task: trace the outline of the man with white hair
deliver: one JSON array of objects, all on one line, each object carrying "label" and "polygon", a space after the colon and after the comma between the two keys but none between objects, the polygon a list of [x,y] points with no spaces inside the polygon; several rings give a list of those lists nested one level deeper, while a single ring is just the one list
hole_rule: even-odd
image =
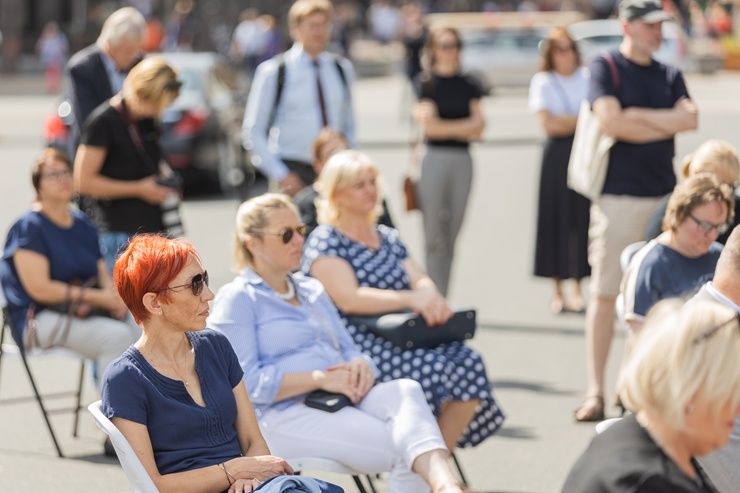
[{"label": "man with white hair", "polygon": [[89,46],[78,52],[70,59],[67,68],[70,78],[70,99],[75,118],[75,125],[73,129],[73,144],[75,148],[86,118],[96,107],[120,91],[123,81],[131,68],[142,58],[142,49],[146,36],[146,21],[142,14],[133,7],[124,7],[112,13],[104,23],[100,35],[95,44]]},{"label": "man with white hair", "polygon": [[[740,313],[740,228],[735,228],[729,237],[717,263],[713,280],[705,284],[689,302],[709,300],[717,302]],[[726,445],[710,454],[697,459],[717,489],[721,493],[732,493],[740,491],[740,435],[740,418],[736,418],[734,428]]]}]

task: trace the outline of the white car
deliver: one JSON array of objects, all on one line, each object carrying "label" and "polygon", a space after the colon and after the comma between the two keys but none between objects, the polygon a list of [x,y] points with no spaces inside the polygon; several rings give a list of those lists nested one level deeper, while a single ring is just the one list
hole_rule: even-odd
[{"label": "white car", "polygon": [[461,52],[461,63],[463,70],[477,77],[481,82],[486,94],[496,87],[505,86],[524,86],[528,85],[532,77],[538,70],[540,56],[539,47],[549,31],[549,27],[536,26],[529,28],[507,28],[489,29],[481,28],[460,30],[463,43],[463,48]]},{"label": "white car", "polygon": [[585,13],[577,11],[560,11],[554,12],[464,12],[427,14],[424,21],[429,27],[440,26],[455,27],[459,32],[463,42],[463,48],[461,54],[461,63],[463,70],[477,77],[481,82],[487,93],[496,87],[507,86],[528,86],[533,75],[539,70],[540,56],[540,44],[546,37],[552,26],[568,25],[586,19]]},{"label": "white car", "polygon": [[[623,38],[621,23],[618,19],[605,19],[584,21],[571,24],[567,28],[569,32],[577,44],[585,64],[600,53],[618,48]],[[663,22],[663,29],[664,42],[658,52],[654,53],[654,58],[663,63],[677,66],[684,70],[687,56],[687,44],[682,30],[675,22]]]}]

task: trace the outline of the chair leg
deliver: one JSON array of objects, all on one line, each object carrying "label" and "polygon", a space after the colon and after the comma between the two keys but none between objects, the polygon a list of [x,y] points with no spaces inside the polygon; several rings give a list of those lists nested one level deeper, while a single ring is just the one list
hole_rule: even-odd
[{"label": "chair leg", "polygon": [[361,480],[361,478],[357,475],[353,475],[352,477],[360,493],[367,493],[367,491],[364,486]]},{"label": "chair leg", "polygon": [[458,473],[463,484],[468,485],[470,485],[469,484],[458,459],[454,453],[455,452],[451,452],[451,456],[456,467],[458,471]]},{"label": "chair leg", "polygon": [[60,458],[63,458],[64,456],[55,434],[47,411],[37,387],[25,354],[25,350],[21,349],[20,354],[36,399],[41,409],[45,421],[55,447]]},{"label": "chair leg", "polygon": [[369,485],[370,489],[372,493],[377,493],[377,491],[374,485],[374,483],[371,475],[366,475],[366,478]]},{"label": "chair leg", "polygon": [[80,369],[77,389],[75,395],[76,401],[74,414],[73,433],[73,437],[77,438],[79,435],[79,424],[80,412],[82,409],[82,394],[84,378],[85,368],[85,359],[81,359]]},{"label": "chair leg", "polygon": [[[5,335],[7,324],[4,316],[3,318],[3,324],[1,328],[0,329],[0,371],[2,368],[2,360],[4,352],[3,347],[3,346]],[[1,381],[1,371],[0,373],[0,383]]]}]

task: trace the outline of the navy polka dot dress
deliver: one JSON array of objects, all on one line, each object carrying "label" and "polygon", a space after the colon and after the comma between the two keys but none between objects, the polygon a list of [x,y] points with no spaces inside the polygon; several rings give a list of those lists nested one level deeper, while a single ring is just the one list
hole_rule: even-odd
[{"label": "navy polka dot dress", "polygon": [[[449,401],[461,401],[481,399],[476,414],[458,443],[458,447],[473,447],[497,431],[505,418],[493,397],[481,356],[461,342],[442,344],[433,349],[425,348],[402,350],[386,340],[366,330],[364,326],[352,324],[343,313],[342,318],[354,340],[363,351],[372,357],[380,370],[379,382],[400,378],[411,378],[419,382],[436,417],[442,403]],[[324,256],[338,257],[346,261],[352,266],[360,286],[384,289],[405,290],[410,288],[409,281],[401,263],[409,255],[396,230],[380,225],[376,226],[382,243],[380,248],[375,250],[352,240],[330,226],[322,225],[315,229],[308,239],[304,248],[302,270],[308,274],[313,261]]]}]

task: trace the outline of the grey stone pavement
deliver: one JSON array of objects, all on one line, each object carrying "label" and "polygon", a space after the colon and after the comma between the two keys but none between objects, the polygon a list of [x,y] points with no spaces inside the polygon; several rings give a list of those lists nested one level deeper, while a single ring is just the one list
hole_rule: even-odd
[{"label": "grey stone pavement", "polygon": [[[574,315],[552,316],[547,310],[551,284],[531,276],[538,174],[540,129],[526,109],[526,90],[505,90],[485,100],[484,109],[489,124],[485,142],[474,147],[475,179],[468,213],[459,242],[451,289],[452,304],[477,306],[481,327],[471,345],[482,353],[499,402],[509,416],[499,433],[476,448],[457,451],[473,488],[481,493],[558,493],[570,467],[593,435],[593,425],[574,423],[571,416],[585,388],[583,316]],[[86,411],[82,415],[80,438],[71,437],[71,416],[62,413],[52,418],[67,458],[57,458],[35,402],[0,403],[0,493],[36,491],[68,492],[93,491],[124,492],[131,490],[117,462],[100,456],[103,437]],[[359,80],[355,96],[362,147],[374,158],[382,170],[392,214],[413,254],[421,260],[421,226],[419,214],[401,212],[400,185],[408,154],[407,99],[401,77]],[[55,96],[37,96],[40,86],[35,78],[0,79],[0,234],[4,235],[13,219],[24,211],[32,197],[27,166],[42,145],[41,121],[54,108]],[[737,125],[740,108],[740,73],[719,73],[712,76],[689,75],[688,83],[701,111],[701,130],[679,137],[677,156],[682,156],[708,137],[725,138],[740,148]],[[236,200],[207,197],[185,203],[184,216],[189,235],[202,254],[216,288],[230,280],[229,247]],[[45,393],[68,388],[74,383],[77,362],[65,358],[45,357],[31,361]],[[29,394],[30,388],[17,357],[7,356],[0,365],[0,400]],[[612,386],[624,336],[618,333],[610,362],[608,381]],[[349,492],[356,491],[348,477],[313,472],[316,476],[332,480],[346,487]],[[83,401],[87,404],[100,397],[87,376]]]}]

